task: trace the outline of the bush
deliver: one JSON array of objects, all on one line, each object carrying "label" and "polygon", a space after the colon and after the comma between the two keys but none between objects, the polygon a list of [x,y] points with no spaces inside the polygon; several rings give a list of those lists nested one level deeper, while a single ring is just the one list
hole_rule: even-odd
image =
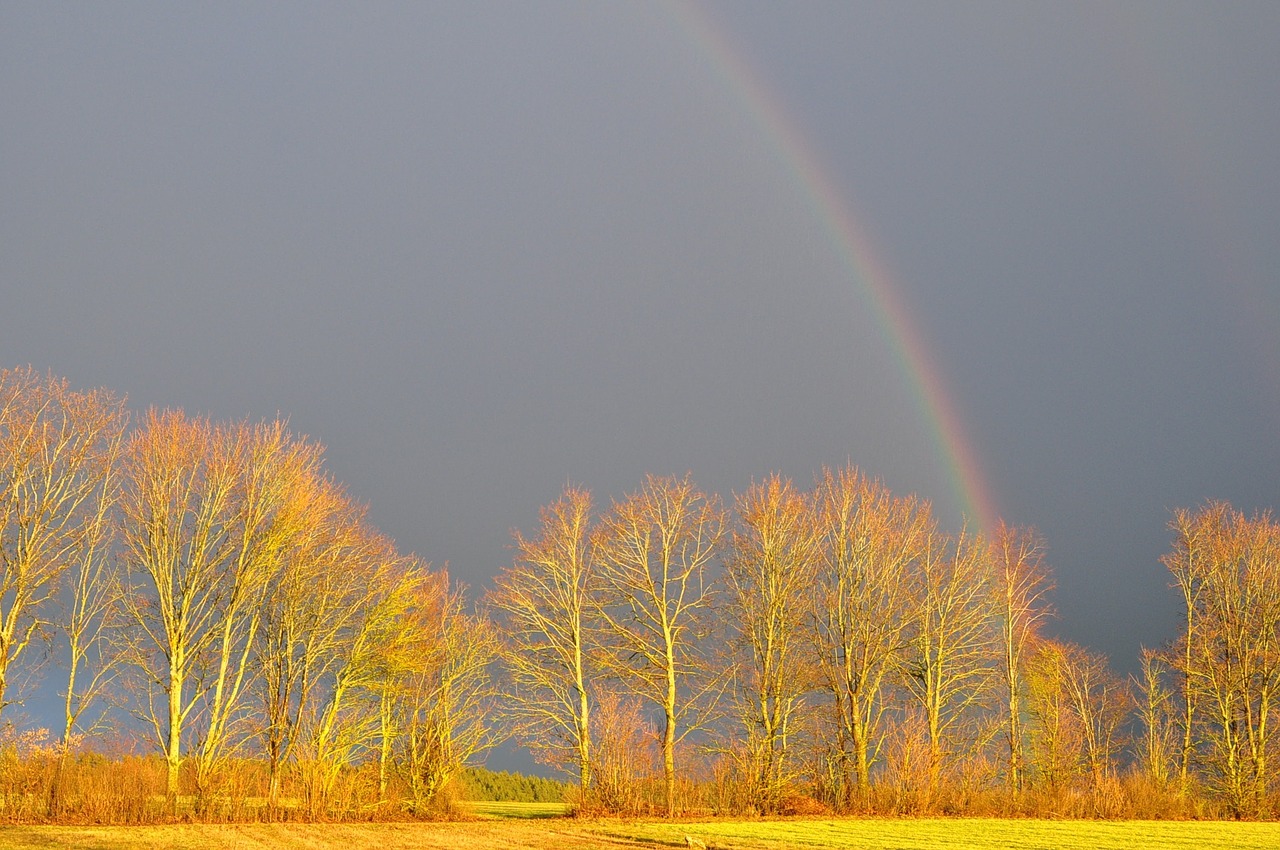
[{"label": "bush", "polygon": [[832,811],[825,803],[809,795],[797,793],[792,793],[784,796],[780,804],[780,813],[787,816],[812,816],[829,815]]}]

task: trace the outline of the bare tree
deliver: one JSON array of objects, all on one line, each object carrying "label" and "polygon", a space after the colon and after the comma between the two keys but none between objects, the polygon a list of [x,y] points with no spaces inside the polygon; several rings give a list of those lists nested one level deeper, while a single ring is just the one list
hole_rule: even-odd
[{"label": "bare tree", "polygon": [[785,787],[793,777],[788,746],[804,707],[804,695],[814,684],[804,640],[809,598],[820,557],[819,539],[810,500],[788,481],[775,474],[759,484],[754,484],[737,499],[738,524],[732,534],[732,551],[725,568],[727,622],[737,636],[741,661],[736,674],[735,701],[745,729],[746,763],[754,805],[764,811],[777,811]]},{"label": "bare tree", "polygon": [[1132,693],[1126,681],[1111,671],[1106,657],[1073,644],[1066,644],[1061,647],[1065,688],[1071,708],[1078,721],[1083,744],[1083,754],[1092,789],[1096,794],[1103,791],[1106,782],[1115,778],[1123,740],[1119,732],[1133,705]]},{"label": "bare tree", "polygon": [[1211,503],[1196,517],[1175,516],[1179,537],[1174,553],[1165,559],[1180,586],[1187,583],[1186,598],[1193,600],[1194,609],[1188,616],[1189,632],[1183,636],[1184,679],[1189,696],[1199,713],[1189,716],[1204,737],[1211,782],[1222,792],[1236,816],[1260,814],[1271,789],[1270,753],[1274,748],[1274,724],[1280,690],[1280,529],[1267,513],[1248,518],[1224,505]]},{"label": "bare tree", "polygon": [[584,797],[591,785],[591,697],[589,684],[594,674],[589,643],[591,600],[596,588],[590,493],[570,486],[558,501],[541,511],[541,533],[533,540],[515,532],[516,561],[497,578],[495,587],[486,598],[497,614],[503,640],[502,655],[512,686],[505,703],[516,719],[516,733],[543,761],[576,774]]},{"label": "bare tree", "polygon": [[[54,614],[50,607],[68,566],[91,570],[102,552],[102,526],[99,521],[115,451],[124,425],[123,402],[106,390],[72,391],[66,381],[27,368],[0,371],[0,712],[12,702],[10,691],[14,673],[36,637],[46,631]],[[75,693],[73,672],[69,694]]]},{"label": "bare tree", "polygon": [[1106,658],[1076,645],[1040,638],[1029,652],[1025,674],[1027,689],[1026,709],[1032,723],[1029,736],[1035,778],[1042,789],[1062,801],[1068,793],[1088,794],[1093,802],[1095,814],[1105,815],[1111,811],[1119,754],[1124,742],[1119,731],[1129,715],[1133,700],[1126,681],[1111,672]]},{"label": "bare tree", "polygon": [[141,672],[148,697],[143,709],[162,747],[168,767],[168,795],[177,795],[183,731],[197,706],[192,681],[213,640],[221,590],[219,571],[227,547],[225,526],[231,524],[235,466],[221,453],[215,453],[214,428],[205,420],[189,420],[179,412],[150,412],[141,429],[133,435],[128,447],[120,533],[130,568],[129,613],[138,628],[129,635],[134,639],[133,658]]},{"label": "bare tree", "polygon": [[718,683],[708,680],[699,645],[712,597],[709,570],[724,530],[724,514],[715,498],[699,492],[688,475],[682,479],[649,476],[641,489],[615,505],[602,521],[598,554],[601,577],[602,615],[613,652],[612,663],[628,690],[658,705],[662,713],[662,749],[667,815],[675,816],[675,747],[698,724],[696,712],[705,708]]},{"label": "bare tree", "polygon": [[196,762],[198,805],[203,805],[214,773],[238,745],[244,695],[255,666],[250,663],[263,612],[262,601],[290,541],[304,522],[301,501],[293,498],[300,483],[316,473],[318,449],[291,436],[281,424],[215,426],[175,411],[151,412],[129,444],[122,504],[122,537],[130,570],[129,615],[137,629],[133,657],[143,677],[149,697],[143,708],[166,754],[169,795],[176,795],[184,732],[196,714],[202,720]]},{"label": "bare tree", "polygon": [[[991,562],[985,541],[979,536],[962,531],[953,541],[932,534],[911,584],[916,597],[912,606],[915,620],[907,666],[907,686],[922,710],[928,749],[928,791],[933,798],[939,793],[943,771],[961,747],[971,751],[982,742],[977,732],[977,713],[986,705],[995,678],[992,663],[996,640],[992,628]],[[967,741],[960,740],[967,730]]]},{"label": "bare tree", "polygon": [[97,488],[86,504],[79,543],[67,571],[62,611],[56,625],[65,639],[67,651],[63,727],[58,760],[50,785],[49,813],[52,818],[61,815],[63,779],[75,742],[98,731],[106,713],[100,706],[117,680],[120,657],[114,647],[113,632],[123,625],[123,582],[113,550],[113,510],[119,493],[118,472],[126,416],[121,405],[116,407],[113,424],[100,436]]},{"label": "bare tree", "polygon": [[1141,668],[1139,676],[1131,680],[1130,688],[1137,696],[1137,716],[1141,737],[1137,744],[1138,765],[1145,776],[1157,788],[1165,788],[1173,776],[1172,768],[1177,760],[1175,749],[1176,716],[1173,695],[1164,680],[1169,667],[1165,654],[1159,651],[1143,648],[1141,652]]},{"label": "bare tree", "polygon": [[403,628],[420,638],[422,651],[409,658],[394,679],[394,708],[402,740],[403,764],[414,808],[422,812],[440,808],[443,793],[461,769],[496,742],[496,730],[491,721],[497,691],[488,671],[498,649],[492,626],[482,618],[466,613],[462,587],[449,588],[447,575],[442,573],[438,591],[426,597],[410,611]]},{"label": "bare tree", "polygon": [[1026,647],[1022,672],[1023,690],[1021,706],[1026,712],[1029,724],[1023,728],[1027,741],[1024,757],[1029,752],[1031,757],[1023,762],[1023,784],[1033,783],[1053,798],[1063,796],[1079,773],[1083,759],[1083,736],[1078,717],[1073,710],[1067,680],[1066,646],[1056,641],[1038,638]]},{"label": "bare tree", "polygon": [[245,698],[254,678],[261,670],[252,662],[264,616],[264,601],[273,588],[286,556],[309,522],[309,483],[319,473],[320,449],[295,438],[278,422],[249,427],[234,426],[227,438],[240,454],[237,485],[233,497],[238,507],[229,558],[223,565],[224,593],[215,641],[216,658],[205,699],[205,721],[196,774],[198,795],[206,795],[215,772],[249,737],[251,726],[246,723]]},{"label": "bare tree", "polygon": [[112,632],[123,625],[124,586],[111,547],[113,532],[111,512],[118,494],[116,471],[122,431],[117,431],[114,437],[104,448],[104,461],[107,472],[92,500],[91,510],[86,517],[81,546],[69,567],[65,606],[57,624],[62,632],[68,649],[64,700],[62,743],[65,751],[76,736],[90,734],[97,729],[100,717],[85,723],[86,715],[109,692],[118,672],[118,659],[111,641]]},{"label": "bare tree", "polygon": [[1051,613],[1046,598],[1053,584],[1044,560],[1044,546],[1037,533],[1031,529],[1018,529],[1000,522],[992,542],[994,608],[999,641],[999,674],[1001,678],[1005,703],[1004,734],[1007,744],[1007,779],[1015,796],[1023,789],[1025,765],[1025,734],[1022,721],[1024,711],[1025,667],[1029,650],[1034,644],[1040,629]]},{"label": "bare tree", "polygon": [[414,657],[425,654],[428,636],[408,626],[411,612],[425,600],[441,595],[443,578],[412,557],[398,556],[390,540],[364,527],[338,566],[351,577],[313,588],[326,596],[311,616],[299,651],[309,672],[300,690],[294,750],[308,808],[317,818],[326,811],[342,773],[376,750],[379,758],[381,798],[385,799],[392,740],[397,733],[390,714],[391,700],[398,687],[400,673]]},{"label": "bare tree", "polygon": [[596,808],[609,813],[632,815],[641,813],[643,781],[656,774],[655,746],[658,736],[653,724],[646,716],[638,698],[604,687],[598,693],[592,719],[594,748],[592,754],[593,792],[585,803],[588,810]]},{"label": "bare tree", "polygon": [[1198,662],[1206,642],[1205,625],[1201,623],[1202,605],[1201,595],[1211,566],[1214,548],[1219,545],[1231,506],[1221,502],[1212,502],[1196,513],[1183,509],[1176,510],[1169,524],[1175,535],[1174,549],[1160,560],[1170,572],[1182,597],[1185,615],[1183,633],[1170,655],[1171,664],[1181,678],[1181,743],[1178,766],[1179,786],[1184,793],[1188,792],[1193,759],[1197,748],[1198,698],[1204,687]]},{"label": "bare tree", "polygon": [[283,774],[307,728],[314,728],[319,707],[332,696],[335,675],[350,662],[357,625],[396,578],[399,559],[389,541],[366,524],[364,507],[356,504],[328,478],[315,477],[298,488],[299,507],[308,519],[284,554],[282,565],[263,601],[263,622],[254,652],[260,675],[255,681],[257,703],[254,710],[268,764],[268,797],[273,811],[278,804]]},{"label": "bare tree", "polygon": [[926,552],[933,525],[929,506],[912,497],[896,498],[879,482],[867,479],[850,466],[835,472],[825,470],[817,485],[816,502],[822,541],[822,556],[812,596],[812,636],[825,689],[831,695],[836,721],[838,759],[842,772],[846,805],[869,804],[872,764],[878,756],[882,720],[887,707],[886,688],[903,667],[912,638],[912,609],[911,576]]}]

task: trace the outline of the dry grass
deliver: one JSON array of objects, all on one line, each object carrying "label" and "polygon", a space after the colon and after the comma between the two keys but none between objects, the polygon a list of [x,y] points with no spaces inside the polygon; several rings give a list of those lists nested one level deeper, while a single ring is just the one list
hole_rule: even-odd
[{"label": "dry grass", "polygon": [[1016,850],[1094,848],[1168,848],[1178,850],[1268,850],[1280,846],[1280,824],[1219,822],[1063,821],[980,819],[813,819],[758,821],[725,820],[676,822],[513,818],[450,823],[179,825],[123,827],[69,827],[37,826],[0,828],[0,847],[24,850],[55,847],[124,850],[222,850],[275,850],[455,850],[583,848],[589,850],[653,847],[686,847],[685,836],[722,850],[785,850],[789,848],[900,848],[904,850],[942,850],[946,848],[1012,848]]},{"label": "dry grass", "polygon": [[113,850],[428,850],[481,850],[485,848],[519,848],[592,847],[537,822],[513,820],[451,823],[312,824],[207,824],[125,827],[68,827],[40,826],[0,828],[0,846],[14,850],[57,847],[74,848],[109,848]]}]

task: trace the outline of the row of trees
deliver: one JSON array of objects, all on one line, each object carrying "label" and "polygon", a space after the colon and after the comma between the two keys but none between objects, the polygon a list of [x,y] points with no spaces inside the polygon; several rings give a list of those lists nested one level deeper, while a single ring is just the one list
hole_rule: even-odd
[{"label": "row of trees", "polygon": [[12,704],[13,674],[32,668],[42,641],[66,659],[63,730],[47,806],[55,817],[66,807],[61,778],[78,740],[101,729],[109,709],[135,717],[165,760],[167,798],[176,807],[185,771],[198,813],[208,813],[238,764],[251,757],[265,763],[270,809],[279,807],[284,786],[315,817],[328,812],[338,786],[357,764],[377,763],[377,801],[388,799],[388,784],[399,782],[416,808],[429,807],[459,769],[492,740],[494,635],[468,609],[462,589],[414,557],[401,555],[323,468],[320,448],[277,423],[215,423],[175,411],[151,412],[130,432],[122,400],[105,391],[77,392],[61,380],[21,369],[0,373],[0,711]]},{"label": "row of trees", "polygon": [[1161,776],[1173,774],[1184,789],[1197,780],[1225,799],[1234,814],[1256,816],[1268,812],[1275,784],[1276,726],[1280,704],[1280,525],[1268,514],[1249,517],[1216,501],[1197,512],[1177,510],[1170,525],[1176,535],[1174,549],[1163,559],[1184,601],[1185,620],[1181,637],[1168,652],[1146,658],[1147,665],[1172,673],[1173,684],[1166,691],[1157,672],[1151,672],[1153,705],[1148,711],[1150,761]]},{"label": "row of trees", "polygon": [[[775,475],[738,496],[733,517],[688,479],[650,477],[642,488],[595,519],[587,491],[571,488],[543,513],[540,534],[516,539],[518,556],[486,598],[502,631],[510,685],[505,701],[521,738],[547,761],[575,775],[586,800],[601,782],[593,755],[593,705],[605,704],[616,715],[619,696],[654,710],[667,813],[676,811],[676,750],[690,736],[729,765],[743,805],[776,813],[801,788],[842,809],[865,809],[873,805],[873,786],[892,766],[901,786],[927,803],[986,769],[998,749],[999,771],[1015,795],[1028,783],[1030,741],[1049,750],[1031,761],[1037,780],[1059,783],[1084,758],[1099,785],[1116,775],[1117,731],[1128,691],[1095,654],[1042,638],[1050,580],[1035,533],[1001,526],[989,543],[975,533],[941,534],[926,502],[895,496],[879,483],[850,468],[823,472],[810,493]],[[1081,748],[1066,740],[1068,723],[1082,727]]]},{"label": "row of trees", "polygon": [[1163,801],[1148,814],[1225,811],[1242,817],[1272,814],[1280,663],[1280,527],[1267,515],[1245,517],[1222,503],[1175,514],[1167,566],[1187,606],[1183,635],[1168,647],[1143,653],[1142,675],[1122,680],[1095,652],[1046,637],[1051,579],[1036,532],[1002,525],[987,533],[941,531],[926,501],[894,494],[853,467],[823,471],[807,490],[777,475],[754,484],[727,506],[686,478],[650,477],[633,493],[597,512],[586,489],[572,487],[544,510],[536,533],[515,535],[515,557],[473,611],[461,587],[414,556],[402,555],[324,469],[321,448],[278,423],[217,422],[154,410],[130,427],[123,401],[106,390],[74,391],[64,381],[19,368],[0,373],[0,723],[46,656],[63,658],[61,737],[49,748],[13,731],[0,744],[0,806],[33,797],[15,752],[43,753],[42,814],[57,817],[84,807],[69,771],[107,730],[139,729],[170,815],[186,804],[211,817],[238,795],[266,798],[257,815],[327,817],[438,809],[466,765],[508,733],[576,781],[582,807],[678,811],[691,805],[763,812],[841,810],[1118,812],[1138,793]]},{"label": "row of trees", "polygon": [[840,809],[967,810],[980,795],[1001,795],[1004,810],[1202,812],[1208,802],[1235,816],[1267,816],[1275,810],[1276,723],[1280,720],[1280,526],[1267,514],[1247,517],[1221,502],[1173,515],[1174,550],[1163,559],[1187,605],[1183,635],[1164,649],[1143,651],[1141,675],[1124,679],[1112,672],[1105,656],[1046,636],[1051,579],[1036,532],[1000,524],[990,535],[941,533],[926,502],[894,494],[853,468],[824,471],[807,493],[779,475],[751,485],[728,512],[688,479],[655,478],[596,518],[588,491],[572,487],[543,511],[537,536],[516,535],[517,557],[486,598],[502,634],[510,688],[504,699],[516,733],[546,761],[576,778],[583,799],[613,806],[636,798],[619,793],[619,756],[639,744],[611,727],[654,722],[666,812],[677,810],[677,751],[718,758],[717,776],[732,788],[730,805],[765,812],[787,811],[801,793]]}]

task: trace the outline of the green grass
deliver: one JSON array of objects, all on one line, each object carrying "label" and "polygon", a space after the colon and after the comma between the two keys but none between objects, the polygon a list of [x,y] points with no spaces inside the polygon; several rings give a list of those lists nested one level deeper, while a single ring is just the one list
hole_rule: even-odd
[{"label": "green grass", "polygon": [[806,850],[810,848],[847,848],[851,850],[973,850],[980,848],[1067,850],[1150,848],[1169,850],[1272,850],[1280,846],[1280,823],[1188,822],[1115,822],[973,819],[800,819],[773,821],[644,821],[547,819],[518,814],[547,808],[546,804],[500,804],[509,815],[490,814],[489,819],[455,823],[185,825],[150,827],[0,827],[0,849],[31,850],[38,848],[108,848],[112,850],[213,850],[220,847],[236,850],[444,850],[556,850],[561,847],[588,850],[622,850],[629,848],[686,847],[685,836],[719,850]]},{"label": "green grass", "polygon": [[488,819],[540,819],[562,817],[568,813],[569,807],[564,803],[538,802],[514,802],[470,801],[461,804],[462,808],[475,816]]},{"label": "green grass", "polygon": [[1043,820],[904,818],[900,819],[802,819],[783,821],[709,821],[670,824],[650,822],[615,827],[605,833],[622,840],[682,846],[686,835],[718,848],[823,848],[834,847],[855,849],[934,850],[969,848],[1007,848],[1011,850],[1088,850],[1092,848],[1167,848],[1171,850],[1270,850],[1280,847],[1280,823],[1105,821],[1049,821]]}]

